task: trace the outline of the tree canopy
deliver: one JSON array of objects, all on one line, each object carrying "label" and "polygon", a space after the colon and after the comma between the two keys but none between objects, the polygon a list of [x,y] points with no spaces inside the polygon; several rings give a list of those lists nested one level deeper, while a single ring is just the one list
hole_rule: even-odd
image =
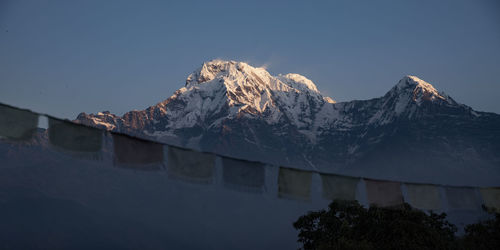
[{"label": "tree canopy", "polygon": [[333,201],[326,210],[314,211],[300,217],[293,225],[299,232],[298,241],[302,244],[302,248],[306,250],[315,249],[321,250],[326,249],[500,249],[500,236],[499,231],[500,219],[498,215],[492,220],[467,226],[465,235],[459,238],[455,235],[457,228],[446,220],[446,213],[437,214],[433,212],[428,213],[414,209],[408,204],[391,208],[384,208],[373,206],[369,208],[365,208],[355,201]]}]

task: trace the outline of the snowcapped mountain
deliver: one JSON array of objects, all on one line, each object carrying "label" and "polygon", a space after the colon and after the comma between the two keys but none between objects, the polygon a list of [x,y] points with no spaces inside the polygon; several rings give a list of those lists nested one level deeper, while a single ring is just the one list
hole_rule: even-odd
[{"label": "snowcapped mountain", "polygon": [[[227,125],[228,121],[239,120],[258,121],[271,126],[282,124],[292,127],[312,140],[316,137],[311,128],[315,131],[327,122],[329,113],[334,102],[331,98],[322,96],[312,81],[298,74],[291,74],[272,76],[263,68],[256,68],[241,62],[215,60],[203,64],[203,66],[188,76],[185,86],[177,91],[168,99],[143,111],[132,111],[121,117],[105,112],[94,115],[80,114],[77,119],[83,123],[108,129],[149,136],[164,141],[169,139],[192,140],[193,136],[186,137],[178,135],[184,131],[192,131],[191,134],[200,134],[207,130],[231,129]],[[255,142],[258,138],[247,137],[247,141]],[[288,133],[282,130],[282,135]]]},{"label": "snowcapped mountain", "polygon": [[[338,103],[320,93],[312,81],[298,74],[272,76],[264,68],[256,68],[242,62],[214,60],[206,63],[187,77],[186,84],[166,100],[141,111],[131,111],[120,117],[108,112],[88,115],[82,112],[77,118],[78,122],[115,131],[120,131],[177,145],[243,158],[309,169],[376,177],[386,172],[393,173],[394,178],[413,180],[417,173],[420,181],[435,182],[450,174],[467,178],[480,178],[487,176],[500,180],[500,115],[474,111],[469,107],[458,103],[446,94],[439,92],[430,84],[414,76],[406,76],[382,97],[369,100],[342,102]],[[432,168],[437,171],[425,171]]]}]

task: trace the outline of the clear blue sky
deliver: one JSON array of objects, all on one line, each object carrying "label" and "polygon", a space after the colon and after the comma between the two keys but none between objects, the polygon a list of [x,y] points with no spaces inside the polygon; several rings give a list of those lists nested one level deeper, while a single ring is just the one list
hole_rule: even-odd
[{"label": "clear blue sky", "polygon": [[255,66],[265,65],[272,74],[292,72],[302,74],[314,81],[321,92],[339,101],[374,98],[383,95],[404,75],[413,74],[431,83],[438,89],[444,91],[460,102],[482,111],[500,112],[500,0],[404,1],[247,1],[147,1],[64,1],[24,0],[16,1],[0,0],[0,102],[28,108],[66,118],[73,118],[80,112],[94,113],[105,109],[118,114],[134,109],[143,109],[167,98],[177,89],[184,85],[185,77],[205,61],[216,58],[246,61]]}]

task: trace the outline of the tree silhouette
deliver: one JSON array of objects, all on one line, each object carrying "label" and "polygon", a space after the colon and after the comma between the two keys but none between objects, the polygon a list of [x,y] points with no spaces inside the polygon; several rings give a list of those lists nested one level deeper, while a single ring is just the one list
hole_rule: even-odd
[{"label": "tree silhouette", "polygon": [[356,201],[333,201],[327,210],[316,211],[300,217],[293,225],[299,232],[299,241],[305,250],[314,249],[454,249],[458,247],[455,236],[456,227],[445,220],[447,214],[426,213],[413,209],[407,204],[392,208],[382,208],[374,206],[367,209],[363,207]]}]

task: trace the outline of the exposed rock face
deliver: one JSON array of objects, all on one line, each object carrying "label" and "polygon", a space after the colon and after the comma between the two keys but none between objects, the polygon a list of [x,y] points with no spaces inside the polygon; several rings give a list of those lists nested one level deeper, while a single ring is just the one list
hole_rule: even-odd
[{"label": "exposed rock face", "polygon": [[178,90],[168,99],[142,111],[131,111],[121,117],[106,112],[88,115],[82,112],[77,118],[78,122],[115,131],[120,131],[169,143],[232,156],[290,166],[349,174],[377,177],[390,171],[395,178],[408,179],[417,174],[424,180],[431,182],[450,174],[472,178],[469,173],[476,171],[478,176],[493,174],[500,178],[500,115],[474,111],[469,107],[458,103],[444,93],[440,93],[430,84],[414,76],[406,76],[383,97],[368,100],[337,103],[319,92],[313,82],[298,74],[272,76],[264,68],[256,68],[241,62],[214,60],[204,64],[187,78],[185,86]]}]

